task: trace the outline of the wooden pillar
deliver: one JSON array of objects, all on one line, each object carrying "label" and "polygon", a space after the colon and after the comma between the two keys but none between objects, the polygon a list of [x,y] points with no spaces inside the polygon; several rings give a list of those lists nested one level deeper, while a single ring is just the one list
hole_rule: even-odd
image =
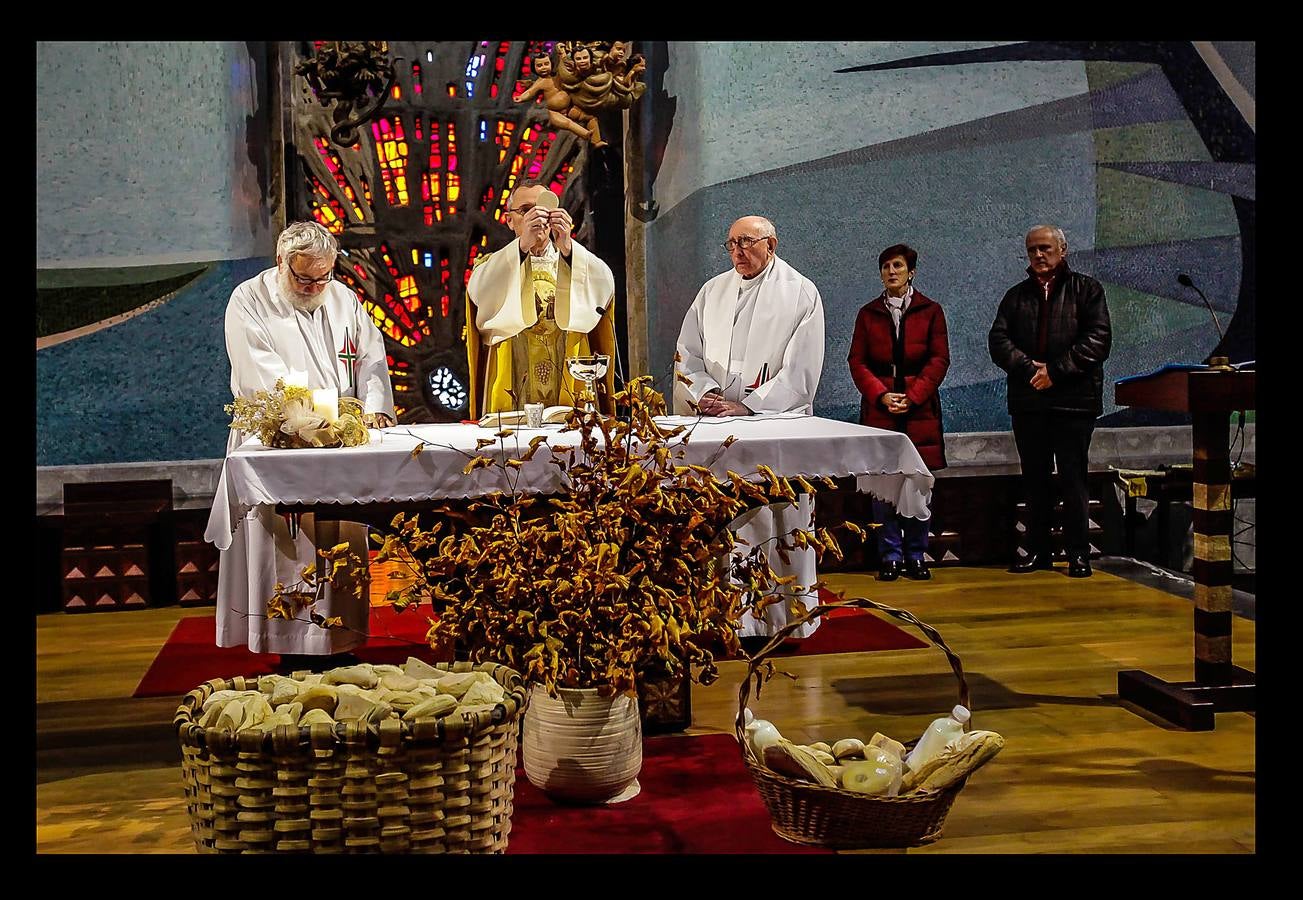
[{"label": "wooden pillar", "polygon": [[1233,530],[1228,437],[1225,413],[1195,413],[1192,417],[1193,446],[1193,512],[1194,556],[1192,573],[1195,584],[1194,608],[1194,680],[1200,684],[1225,685],[1232,683],[1232,576],[1231,535]]},{"label": "wooden pillar", "polygon": [[638,107],[624,111],[625,211],[624,215],[625,235],[625,267],[626,271],[624,312],[626,317],[628,358],[626,362],[627,377],[631,379],[650,372],[648,323],[646,301],[646,251],[645,242],[646,224],[632,214],[632,205],[642,194],[644,155]]},{"label": "wooden pillar", "polygon": [[1234,371],[1227,367],[1189,371],[1173,367],[1118,383],[1116,394],[1118,405],[1135,405],[1175,411],[1188,411],[1192,418],[1193,457],[1194,603],[1194,681],[1170,683],[1137,669],[1118,672],[1118,697],[1190,730],[1213,730],[1217,711],[1256,711],[1256,679],[1254,673],[1237,667],[1232,663],[1232,566],[1231,539],[1233,524],[1227,416],[1233,411],[1254,408],[1256,377],[1254,371]]}]

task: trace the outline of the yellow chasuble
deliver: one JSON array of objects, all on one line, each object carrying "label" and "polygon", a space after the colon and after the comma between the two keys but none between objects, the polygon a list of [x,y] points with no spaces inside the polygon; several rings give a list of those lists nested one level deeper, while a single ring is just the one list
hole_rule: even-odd
[{"label": "yellow chasuble", "polygon": [[[583,387],[570,376],[564,361],[571,357],[603,352],[614,359],[613,279],[604,263],[574,242],[570,264],[552,249],[549,255],[520,259],[517,241],[478,260],[467,289],[466,338],[471,385],[469,419],[478,419],[486,413],[521,409],[526,402],[540,402],[547,405],[574,405]],[[600,410],[613,414],[614,362],[603,382],[596,385]],[[515,304],[507,298],[515,294]]]}]

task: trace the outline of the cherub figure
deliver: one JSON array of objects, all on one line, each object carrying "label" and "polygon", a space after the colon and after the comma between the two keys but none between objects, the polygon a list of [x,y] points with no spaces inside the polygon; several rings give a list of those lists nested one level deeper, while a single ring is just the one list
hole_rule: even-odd
[{"label": "cherub figure", "polygon": [[[553,72],[551,57],[543,52],[532,57],[533,69],[538,78],[515,99],[516,103],[530,102],[541,93],[545,105],[549,112],[549,121],[555,127],[569,131],[586,140],[593,140],[595,146],[603,146],[593,136],[597,124],[594,119],[592,131],[566,113],[573,110],[570,94],[559,86]],[[585,120],[592,116],[582,115]]]},{"label": "cherub figure", "polygon": [[629,58],[630,42],[614,41],[601,60],[601,66],[614,77],[615,81],[633,93],[633,99],[639,98],[645,89],[645,85],[638,81],[638,77],[647,68],[642,54]]}]

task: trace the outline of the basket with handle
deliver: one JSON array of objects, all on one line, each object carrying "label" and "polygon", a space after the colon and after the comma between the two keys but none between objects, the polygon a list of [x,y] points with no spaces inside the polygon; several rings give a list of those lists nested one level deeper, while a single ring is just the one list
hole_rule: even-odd
[{"label": "basket with handle", "polygon": [[868,795],[800,780],[771,770],[755,757],[744,732],[744,714],[754,679],[758,698],[763,675],[757,670],[791,633],[816,617],[833,610],[849,608],[880,611],[919,629],[947,657],[958,683],[958,703],[971,709],[968,687],[959,657],[949,648],[936,630],[905,611],[863,598],[821,604],[786,625],[750,660],[748,672],[740,687],[738,715],[735,726],[745,764],[770,815],[773,831],[780,836],[795,843],[838,849],[898,848],[924,845],[940,838],[946,816],[967,780],[966,776],[940,790],[922,791],[894,797]]},{"label": "basket with handle", "polygon": [[407,721],[390,718],[375,724],[345,722],[304,727],[281,725],[267,732],[204,728],[196,723],[205,701],[214,691],[257,689],[258,678],[213,679],[186,694],[173,720],[182,748],[183,779],[193,838],[199,852],[268,852],[499,853],[505,851],[511,824],[520,715],[528,700],[520,673],[498,664],[442,663],[434,667],[449,672],[487,671],[505,690],[505,699],[489,709]]}]

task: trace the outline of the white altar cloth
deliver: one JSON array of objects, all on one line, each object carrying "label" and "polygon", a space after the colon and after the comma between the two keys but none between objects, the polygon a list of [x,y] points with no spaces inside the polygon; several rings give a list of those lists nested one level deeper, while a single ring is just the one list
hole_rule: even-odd
[{"label": "white altar cloth", "polygon": [[[236,528],[250,509],[263,504],[359,504],[465,498],[501,491],[544,494],[561,491],[565,478],[544,448],[509,478],[499,467],[481,468],[467,476],[462,472],[479,439],[492,437],[497,430],[462,424],[425,424],[372,430],[372,443],[352,448],[273,449],[250,439],[225,459],[205,537],[220,549],[227,549]],[[726,418],[660,417],[661,425],[687,424],[693,427],[674,442],[688,438],[686,463],[706,464],[730,434],[737,438],[710,467],[722,479],[729,470],[751,477],[761,463],[783,476],[858,476],[858,488],[891,503],[904,515],[926,520],[934,479],[906,434],[811,416],[781,414]],[[551,425],[539,429],[519,428],[505,440],[509,458],[525,451],[532,436],[550,434],[550,446],[578,446],[579,433]],[[500,452],[495,445],[483,448],[481,454]],[[417,444],[425,444],[421,453],[412,456]]]}]

